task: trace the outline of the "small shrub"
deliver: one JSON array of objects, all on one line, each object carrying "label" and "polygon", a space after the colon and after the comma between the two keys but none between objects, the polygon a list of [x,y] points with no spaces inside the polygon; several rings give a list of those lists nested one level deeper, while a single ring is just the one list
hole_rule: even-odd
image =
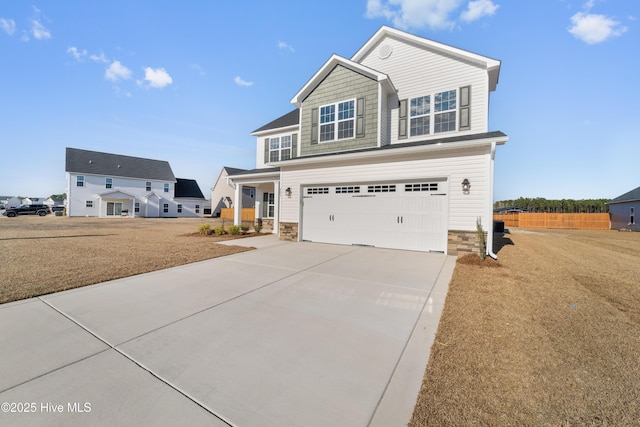
[{"label": "small shrub", "polygon": [[218,226],[214,228],[214,233],[216,236],[220,236],[225,234],[226,232],[223,226]]},{"label": "small shrub", "polygon": [[240,226],[239,226],[234,225],[229,227],[229,233],[233,235],[235,235],[239,234],[240,230]]},{"label": "small shrub", "polygon": [[203,224],[199,226],[198,230],[201,235],[211,234],[210,233],[210,228],[211,228],[210,224],[206,223],[208,224]]},{"label": "small shrub", "polygon": [[256,223],[253,227],[255,231],[259,233],[261,231],[262,227],[261,225],[257,224]]},{"label": "small shrub", "polygon": [[480,217],[478,217],[477,220],[477,237],[479,245],[479,254],[480,258],[484,260],[486,256],[486,246],[485,235],[482,226]]},{"label": "small shrub", "polygon": [[244,234],[245,232],[246,234],[249,229],[249,227],[245,225],[241,225],[240,228],[240,229],[243,234]]}]

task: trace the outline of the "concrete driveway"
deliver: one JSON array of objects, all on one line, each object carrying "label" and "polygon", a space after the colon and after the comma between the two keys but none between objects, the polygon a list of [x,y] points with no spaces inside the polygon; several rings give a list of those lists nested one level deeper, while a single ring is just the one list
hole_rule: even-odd
[{"label": "concrete driveway", "polygon": [[410,420],[456,258],[444,255],[360,247],[284,242],[270,236],[245,239],[237,242],[259,248],[252,251],[0,306],[0,425],[72,425],[297,426],[403,426]]}]

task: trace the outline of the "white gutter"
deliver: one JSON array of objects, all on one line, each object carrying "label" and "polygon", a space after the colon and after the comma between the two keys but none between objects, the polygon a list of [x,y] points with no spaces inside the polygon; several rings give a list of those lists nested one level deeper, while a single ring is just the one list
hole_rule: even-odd
[{"label": "white gutter", "polygon": [[487,227],[487,243],[486,254],[495,260],[497,260],[497,255],[493,251],[493,234],[494,230],[493,213],[494,182],[494,164],[496,149],[496,143],[494,140],[491,144],[491,149],[489,161],[489,184],[487,206],[487,216],[489,219],[489,224]]}]

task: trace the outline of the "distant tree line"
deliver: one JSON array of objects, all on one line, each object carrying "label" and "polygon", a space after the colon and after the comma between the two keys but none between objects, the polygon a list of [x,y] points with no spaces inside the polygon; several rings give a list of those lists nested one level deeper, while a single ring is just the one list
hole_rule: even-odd
[{"label": "distant tree line", "polygon": [[594,199],[576,200],[570,199],[554,200],[550,200],[543,198],[521,198],[513,200],[508,200],[498,201],[494,203],[494,208],[498,209],[511,208],[518,208],[529,212],[542,213],[540,212],[553,213],[609,213],[609,206],[605,203],[610,199]]}]

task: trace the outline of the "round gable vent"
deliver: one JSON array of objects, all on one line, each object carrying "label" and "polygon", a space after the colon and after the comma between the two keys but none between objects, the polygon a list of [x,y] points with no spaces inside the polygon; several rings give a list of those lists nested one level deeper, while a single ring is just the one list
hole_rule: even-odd
[{"label": "round gable vent", "polygon": [[382,45],[381,45],[378,50],[379,58],[381,59],[385,59],[389,57],[392,53],[393,49],[391,45],[386,43]]}]

